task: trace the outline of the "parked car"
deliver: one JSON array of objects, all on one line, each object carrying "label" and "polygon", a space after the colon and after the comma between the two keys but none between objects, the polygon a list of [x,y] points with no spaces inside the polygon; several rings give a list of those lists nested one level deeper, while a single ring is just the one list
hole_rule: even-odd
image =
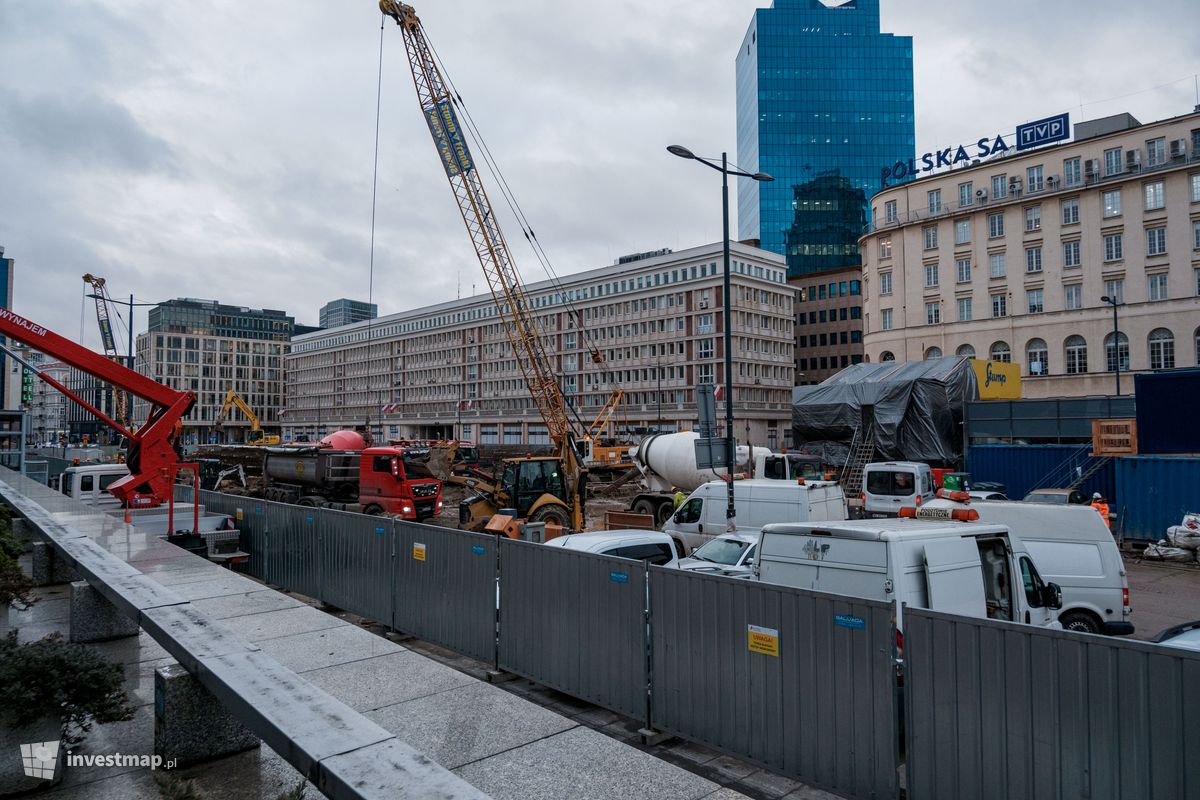
[{"label": "parked car", "polygon": [[568,534],[550,540],[543,545],[649,562],[656,565],[673,566],[677,559],[682,558],[684,554],[675,541],[668,534],[650,530],[626,529],[600,532]]},{"label": "parked car", "polygon": [[972,490],[968,492],[972,500],[999,501],[1006,501],[1010,499],[1004,493],[993,491],[988,491]]},{"label": "parked car", "polygon": [[866,517],[896,517],[902,507],[916,507],[935,496],[934,482],[931,468],[927,464],[915,462],[893,462],[871,463],[865,465],[863,479],[863,510]]},{"label": "parked car", "polygon": [[759,536],[758,532],[734,532],[723,534],[710,540],[695,550],[690,557],[680,559],[677,564],[678,568],[690,571],[741,577],[752,575],[754,560]]},{"label": "parked car", "polygon": [[1134,633],[1125,566],[1112,535],[1099,514],[1089,507],[1069,504],[1049,505],[1014,502],[983,502],[964,505],[948,499],[939,499],[925,505],[925,509],[974,509],[982,522],[1005,525],[1018,534],[1045,580],[1057,583],[1063,591],[1063,606],[1058,612],[1058,619],[1066,630],[1113,635],[1128,635]]},{"label": "parked car", "polygon": [[1182,649],[1200,651],[1200,620],[1171,627],[1162,631],[1150,640],[1151,642]]},{"label": "parked car", "polygon": [[1059,489],[1038,489],[1029,493],[1023,498],[1023,502],[1042,503],[1061,505],[1073,504],[1082,505],[1089,505],[1089,500],[1083,492],[1077,489]]}]

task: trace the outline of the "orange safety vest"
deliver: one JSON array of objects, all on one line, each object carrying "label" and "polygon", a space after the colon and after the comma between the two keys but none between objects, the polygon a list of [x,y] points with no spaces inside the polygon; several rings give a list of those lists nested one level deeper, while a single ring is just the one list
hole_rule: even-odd
[{"label": "orange safety vest", "polygon": [[1105,522],[1106,526],[1111,527],[1109,515],[1110,511],[1107,503],[1100,501],[1094,501],[1091,505],[1100,515]]}]

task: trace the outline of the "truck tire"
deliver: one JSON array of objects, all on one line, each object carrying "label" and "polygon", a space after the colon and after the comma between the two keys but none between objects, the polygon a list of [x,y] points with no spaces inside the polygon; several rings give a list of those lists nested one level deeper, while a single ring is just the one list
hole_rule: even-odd
[{"label": "truck tire", "polygon": [[364,508],[363,513],[367,515],[378,516],[384,514],[384,510],[379,504],[370,504]]},{"label": "truck tire", "polygon": [[651,500],[647,498],[641,498],[634,503],[631,509],[633,513],[646,515],[657,518],[657,512],[656,504]]},{"label": "truck tire", "polygon": [[1097,634],[1102,632],[1101,622],[1090,612],[1076,610],[1065,613],[1060,616],[1060,622],[1065,630],[1079,632]]},{"label": "truck tire", "polygon": [[670,520],[673,515],[675,510],[673,504],[669,502],[665,501],[658,503],[655,515],[656,523],[656,527],[660,529]]},{"label": "truck tire", "polygon": [[304,507],[310,507],[314,508],[318,507],[318,503],[310,498],[300,498],[296,503],[296,505]]},{"label": "truck tire", "polygon": [[531,517],[531,522],[544,522],[556,524],[565,528],[569,528],[570,522],[569,516],[567,510],[561,506],[553,505],[547,505],[537,510]]}]

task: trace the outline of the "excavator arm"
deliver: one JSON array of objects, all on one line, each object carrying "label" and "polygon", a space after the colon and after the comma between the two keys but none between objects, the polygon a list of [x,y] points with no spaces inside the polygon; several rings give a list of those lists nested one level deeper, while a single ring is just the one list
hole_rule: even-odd
[{"label": "excavator arm", "polygon": [[127,505],[156,506],[170,499],[179,461],[174,445],[182,418],[194,406],[195,396],[190,392],[181,392],[159,383],[55,333],[6,309],[0,308],[0,333],[85,373],[112,384],[115,390],[123,390],[150,403],[151,409],[145,424],[136,433],[106,415],[37,367],[26,364],[38,376],[68,397],[94,414],[107,425],[126,437],[128,444],[127,464],[131,474],[113,483],[109,491]]}]

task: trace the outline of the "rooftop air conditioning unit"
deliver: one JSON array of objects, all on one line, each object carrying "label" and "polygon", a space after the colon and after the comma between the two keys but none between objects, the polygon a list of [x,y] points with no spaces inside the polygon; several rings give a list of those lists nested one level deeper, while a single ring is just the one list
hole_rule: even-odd
[{"label": "rooftop air conditioning unit", "polygon": [[1170,158],[1173,160],[1183,160],[1186,156],[1187,141],[1184,139],[1179,139],[1170,141]]},{"label": "rooftop air conditioning unit", "polygon": [[1140,169],[1141,163],[1141,153],[1140,149],[1133,149],[1126,152],[1126,170],[1133,171]]},{"label": "rooftop air conditioning unit", "polygon": [[977,199],[982,202],[986,201],[988,197],[988,193],[986,189],[979,189],[974,193]]},{"label": "rooftop air conditioning unit", "polygon": [[1056,187],[1060,184],[1060,180],[1061,180],[1059,176],[1049,176],[1046,180],[1047,185],[1050,187]]},{"label": "rooftop air conditioning unit", "polygon": [[699,308],[702,309],[706,309],[710,306],[709,305],[708,301],[700,301],[699,304]]}]

